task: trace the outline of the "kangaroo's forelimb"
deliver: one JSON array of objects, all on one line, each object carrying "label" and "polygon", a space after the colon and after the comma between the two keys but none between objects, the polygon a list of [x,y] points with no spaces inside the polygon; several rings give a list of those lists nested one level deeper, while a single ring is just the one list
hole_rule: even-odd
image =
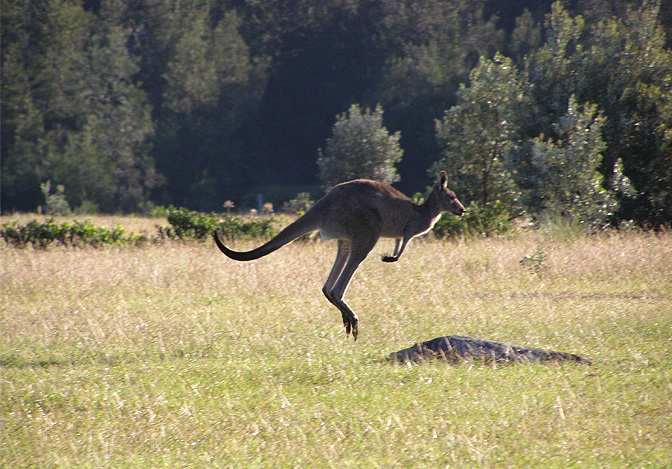
[{"label": "kangaroo's forelimb", "polygon": [[394,252],[391,256],[387,255],[382,257],[382,262],[394,262],[398,261],[401,255],[412,238],[420,234],[423,234],[424,229],[419,227],[417,223],[415,221],[407,223],[409,224],[404,228],[403,238],[399,238],[395,239],[395,247]]},{"label": "kangaroo's forelimb", "polygon": [[[396,240],[395,238],[395,246],[394,251],[392,255],[384,255],[381,260],[384,262],[396,262],[399,258],[400,255],[403,250],[403,247],[400,252],[400,246],[402,242],[401,238],[397,238]],[[404,246],[405,248],[405,243]]]}]

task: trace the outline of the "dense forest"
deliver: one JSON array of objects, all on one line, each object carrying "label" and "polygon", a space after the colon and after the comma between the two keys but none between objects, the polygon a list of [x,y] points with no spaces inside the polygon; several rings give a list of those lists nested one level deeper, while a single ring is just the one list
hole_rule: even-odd
[{"label": "dense forest", "polygon": [[335,123],[347,120],[346,111],[354,109],[383,121],[385,131],[394,137],[397,187],[408,194],[427,188],[440,168],[449,172],[452,186],[466,204],[506,204],[511,215],[525,212],[534,214],[550,208],[563,215],[634,222],[645,227],[672,224],[672,1],[632,0],[537,1],[523,0],[278,0],[2,0],[2,212],[35,210],[56,187],[74,210],[110,212],[144,212],[156,205],[176,205],[198,210],[221,210],[228,199],[238,207],[254,206],[258,192],[277,205],[303,191],[321,196],[319,155],[335,154],[327,141],[336,146]]}]

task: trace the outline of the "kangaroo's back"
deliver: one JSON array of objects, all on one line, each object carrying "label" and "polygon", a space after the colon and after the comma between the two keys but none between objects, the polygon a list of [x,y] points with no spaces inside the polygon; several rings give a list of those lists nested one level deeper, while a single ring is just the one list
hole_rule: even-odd
[{"label": "kangaroo's back", "polygon": [[350,239],[363,229],[369,228],[384,237],[400,237],[404,227],[409,220],[417,216],[417,206],[406,196],[396,189],[386,184],[374,181],[360,179],[337,185],[321,200],[323,207],[321,211],[325,214],[321,234],[323,239]]}]

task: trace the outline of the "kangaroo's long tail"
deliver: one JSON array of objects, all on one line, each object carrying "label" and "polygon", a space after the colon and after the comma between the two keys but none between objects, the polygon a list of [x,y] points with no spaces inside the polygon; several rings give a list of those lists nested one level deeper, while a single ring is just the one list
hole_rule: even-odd
[{"label": "kangaroo's long tail", "polygon": [[213,234],[214,241],[220,250],[227,256],[232,259],[240,261],[247,261],[254,260],[269,254],[299,237],[316,230],[320,228],[320,223],[318,217],[309,210],[308,212],[293,223],[289,225],[265,244],[253,250],[243,252],[231,250],[224,245],[220,239],[216,230]]}]

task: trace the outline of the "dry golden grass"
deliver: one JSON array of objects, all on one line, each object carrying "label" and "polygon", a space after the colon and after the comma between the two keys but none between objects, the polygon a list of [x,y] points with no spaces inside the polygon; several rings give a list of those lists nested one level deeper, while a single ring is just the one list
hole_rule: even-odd
[{"label": "dry golden grass", "polygon": [[[535,232],[510,238],[448,242],[415,240],[397,264],[383,264],[378,257],[393,247],[386,239],[361,266],[346,297],[360,317],[359,342],[345,339],[340,316],[319,291],[335,255],[335,243],[297,242],[261,260],[239,264],[221,255],[211,243],[173,243],[135,248],[20,250],[0,246],[0,467],[88,467],[111,466],[156,467],[446,467],[502,466],[525,467],[665,467],[672,464],[672,235],[637,234],[570,238]],[[412,343],[448,334],[460,334],[581,354],[593,360],[593,365],[503,365],[427,363],[419,365],[390,365],[383,357]],[[546,255],[537,273],[520,263],[521,258],[540,252]],[[119,223],[131,230],[136,220],[120,218]]]}]

